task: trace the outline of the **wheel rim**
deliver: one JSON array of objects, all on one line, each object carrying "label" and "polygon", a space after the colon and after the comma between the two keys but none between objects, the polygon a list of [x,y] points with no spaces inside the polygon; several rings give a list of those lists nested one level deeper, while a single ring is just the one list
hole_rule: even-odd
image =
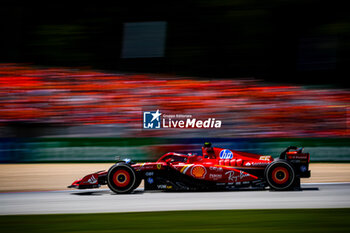
[{"label": "wheel rim", "polygon": [[282,184],[288,181],[289,177],[289,173],[287,169],[283,167],[279,167],[275,168],[272,172],[272,178],[274,182],[278,184]]},{"label": "wheel rim", "polygon": [[119,187],[123,187],[127,186],[130,182],[130,173],[125,170],[118,170],[113,176],[113,181],[115,185]]}]

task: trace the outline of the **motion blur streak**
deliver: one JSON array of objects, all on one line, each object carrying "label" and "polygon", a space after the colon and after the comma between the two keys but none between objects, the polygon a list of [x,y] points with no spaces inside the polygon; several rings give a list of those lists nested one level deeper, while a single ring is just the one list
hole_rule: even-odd
[{"label": "motion blur streak", "polygon": [[[109,73],[94,70],[65,68],[41,68],[18,64],[0,64],[0,136],[21,136],[14,133],[13,129],[37,125],[60,128],[86,126],[95,127],[100,126],[116,127],[115,136],[128,137],[153,136],[160,136],[169,135],[169,131],[179,136],[203,136],[201,129],[184,129],[141,130],[142,114],[143,109],[157,110],[178,114],[190,114],[199,119],[204,119],[211,117],[222,120],[223,125],[221,129],[206,130],[206,136],[235,137],[314,137],[349,136],[347,112],[350,101],[350,94],[348,90],[324,88],[320,89],[316,88],[292,85],[276,85],[268,84],[252,79],[218,80],[207,80],[190,77],[178,77],[166,75]],[[89,136],[93,135],[97,130],[91,130]],[[57,130],[52,133],[56,137],[59,133]],[[70,135],[68,130],[64,135]]]}]

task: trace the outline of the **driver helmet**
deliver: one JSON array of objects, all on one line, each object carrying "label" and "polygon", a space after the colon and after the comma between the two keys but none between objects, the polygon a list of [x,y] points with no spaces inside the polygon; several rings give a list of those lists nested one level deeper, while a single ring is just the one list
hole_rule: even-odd
[{"label": "driver helmet", "polygon": [[207,155],[211,156],[214,155],[214,151],[212,147],[212,144],[209,142],[205,142],[204,145],[204,147],[203,147],[206,152],[210,154]]}]

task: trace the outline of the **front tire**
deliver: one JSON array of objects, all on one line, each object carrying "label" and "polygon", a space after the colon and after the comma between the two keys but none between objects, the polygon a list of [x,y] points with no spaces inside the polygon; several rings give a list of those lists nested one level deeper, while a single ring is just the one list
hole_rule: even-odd
[{"label": "front tire", "polygon": [[294,187],[297,180],[293,166],[287,161],[283,160],[277,160],[279,161],[272,162],[265,170],[265,178],[267,182],[271,189],[279,191],[291,190]]},{"label": "front tire", "polygon": [[134,170],[130,165],[124,163],[120,163],[111,167],[108,172],[107,177],[107,184],[110,189],[114,192],[118,194],[124,194],[131,193],[135,188],[137,182],[137,178],[136,174]]}]

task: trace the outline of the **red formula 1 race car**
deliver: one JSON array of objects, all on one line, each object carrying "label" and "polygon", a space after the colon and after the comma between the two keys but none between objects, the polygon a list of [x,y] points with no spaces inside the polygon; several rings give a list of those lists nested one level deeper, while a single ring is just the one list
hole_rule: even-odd
[{"label": "red formula 1 race car", "polygon": [[309,153],[303,153],[303,150],[292,146],[283,151],[278,159],[274,159],[270,156],[266,156],[220,148],[212,147],[210,143],[205,143],[202,149],[202,155],[198,155],[174,153],[168,153],[162,156],[157,162],[135,163],[127,161],[118,162],[107,171],[101,171],[87,175],[83,178],[75,181],[68,187],[80,189],[97,188],[103,185],[107,185],[114,192],[119,194],[130,193],[139,186],[142,180],[144,180],[144,190],[150,190],[196,191],[199,190],[230,190],[242,188],[261,188],[270,187],[270,189],[279,191],[300,189],[300,178],[306,178],[310,177],[309,165],[310,157]]}]

